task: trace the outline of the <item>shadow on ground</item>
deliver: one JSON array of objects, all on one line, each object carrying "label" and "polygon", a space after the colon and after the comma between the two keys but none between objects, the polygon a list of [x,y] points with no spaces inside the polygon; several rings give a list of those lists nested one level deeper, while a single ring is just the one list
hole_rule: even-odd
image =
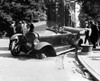
[{"label": "shadow on ground", "polygon": [[67,55],[67,57],[71,58],[75,58],[76,57],[75,52],[69,52]]},{"label": "shadow on ground", "polygon": [[[36,59],[38,58],[33,57],[23,54],[22,54],[18,56],[12,56],[10,52],[8,51],[10,53],[0,53],[0,57],[5,58],[9,58],[21,60],[27,60],[32,59]],[[3,51],[4,51],[4,50],[3,49]]]}]

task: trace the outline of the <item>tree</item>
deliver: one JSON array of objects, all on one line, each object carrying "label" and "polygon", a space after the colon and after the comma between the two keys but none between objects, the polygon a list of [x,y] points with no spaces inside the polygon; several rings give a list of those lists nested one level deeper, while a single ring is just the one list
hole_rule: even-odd
[{"label": "tree", "polygon": [[96,21],[100,21],[100,20],[97,19],[100,18],[100,14],[99,16],[100,12],[100,0],[75,0],[81,4],[81,9],[82,15],[83,13],[89,15],[86,17],[90,17]]},{"label": "tree", "polygon": [[0,9],[4,11],[3,13],[5,13],[9,15],[13,20],[21,20],[25,19],[25,18],[30,20],[31,21],[34,19],[41,19],[40,16],[41,15],[43,14],[46,8],[45,7],[44,3],[43,2],[41,3],[37,0],[9,0],[11,1],[7,0],[2,2],[4,4],[0,4],[2,5],[0,8]]},{"label": "tree", "polygon": [[[24,20],[30,22],[41,20],[43,20],[43,19],[43,15],[45,17],[44,20],[45,18],[46,20],[46,16],[42,14],[45,14],[46,8],[44,2],[40,2],[43,0],[1,0],[0,3],[0,26],[1,24],[0,29],[1,30],[3,30],[3,28],[6,29],[8,29],[9,26],[6,24],[9,23],[9,25],[11,21],[17,21],[15,22],[22,20]],[[5,27],[1,27],[3,25],[1,25],[3,22],[4,26]]]}]

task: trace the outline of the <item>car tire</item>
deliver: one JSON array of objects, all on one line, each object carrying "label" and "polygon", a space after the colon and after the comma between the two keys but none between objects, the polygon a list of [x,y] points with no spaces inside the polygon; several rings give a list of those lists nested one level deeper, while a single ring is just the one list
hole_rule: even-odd
[{"label": "car tire", "polygon": [[15,45],[17,41],[15,40],[11,42],[11,46],[10,50],[12,55],[14,56],[18,56],[20,52],[18,46],[16,50],[15,48]]}]

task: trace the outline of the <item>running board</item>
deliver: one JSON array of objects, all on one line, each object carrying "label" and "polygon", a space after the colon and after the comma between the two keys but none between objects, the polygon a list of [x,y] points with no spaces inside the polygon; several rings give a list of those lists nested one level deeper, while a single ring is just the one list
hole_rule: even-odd
[{"label": "running board", "polygon": [[70,48],[70,45],[66,46],[62,46],[54,47],[55,50],[57,55],[61,55],[68,52],[75,50],[75,48]]}]

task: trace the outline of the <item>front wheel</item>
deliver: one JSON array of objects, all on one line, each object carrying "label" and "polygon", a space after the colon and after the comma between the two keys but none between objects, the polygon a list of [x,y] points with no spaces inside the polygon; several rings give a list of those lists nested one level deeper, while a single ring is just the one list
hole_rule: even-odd
[{"label": "front wheel", "polygon": [[15,40],[13,41],[12,41],[10,45],[11,45],[10,48],[11,46],[10,50],[12,55],[14,56],[18,56],[20,52],[19,48],[20,47],[16,46],[17,41]]}]

